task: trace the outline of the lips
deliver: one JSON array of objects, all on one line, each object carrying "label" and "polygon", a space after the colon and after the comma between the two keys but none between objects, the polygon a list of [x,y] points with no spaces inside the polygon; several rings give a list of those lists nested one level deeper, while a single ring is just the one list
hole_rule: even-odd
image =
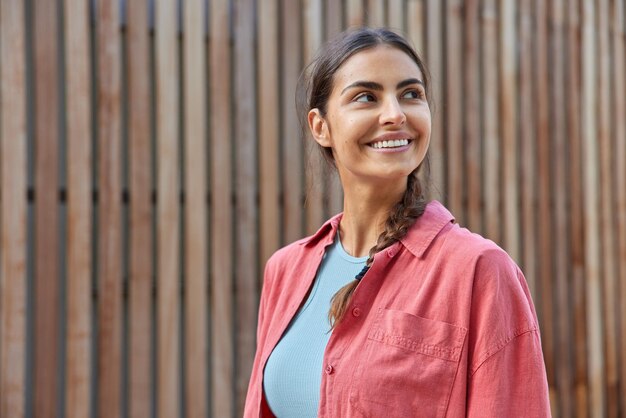
[{"label": "lips", "polygon": [[393,148],[402,147],[408,145],[411,140],[406,138],[404,139],[398,139],[382,140],[373,142],[368,145],[376,149],[389,148]]}]

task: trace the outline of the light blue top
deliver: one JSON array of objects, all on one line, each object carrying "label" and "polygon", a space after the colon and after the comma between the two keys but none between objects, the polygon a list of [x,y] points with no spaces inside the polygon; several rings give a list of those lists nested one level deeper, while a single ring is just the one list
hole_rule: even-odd
[{"label": "light blue top", "polygon": [[296,418],[317,417],[320,394],[324,351],[331,335],[328,314],[331,298],[341,287],[353,280],[365,264],[367,257],[357,258],[345,253],[338,236],[335,242],[327,249],[308,298],[270,355],[264,370],[263,388],[268,405],[277,418]]}]

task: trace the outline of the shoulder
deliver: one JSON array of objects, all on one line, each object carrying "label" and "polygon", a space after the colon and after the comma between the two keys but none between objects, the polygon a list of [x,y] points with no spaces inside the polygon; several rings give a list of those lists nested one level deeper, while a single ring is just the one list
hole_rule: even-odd
[{"label": "shoulder", "polygon": [[494,242],[455,223],[449,223],[442,228],[430,247],[424,254],[424,258],[429,259],[438,264],[445,275],[464,282],[468,287],[470,293],[472,310],[478,316],[502,313],[501,319],[505,319],[509,326],[536,327],[536,321],[532,301],[525,278],[520,268],[507,252]]},{"label": "shoulder", "polygon": [[265,280],[288,275],[296,275],[304,271],[321,258],[325,247],[332,242],[342,214],[339,214],[326,221],[315,233],[291,243],[277,250],[268,260],[265,267]]},{"label": "shoulder", "polygon": [[450,223],[443,227],[437,237],[433,240],[433,244],[428,251],[431,251],[439,257],[444,257],[448,263],[465,269],[469,268],[473,270],[474,274],[479,276],[495,270],[500,271],[507,271],[512,275],[516,275],[518,266],[505,250],[493,241],[469,230],[455,223]]},{"label": "shoulder", "polygon": [[312,249],[303,244],[311,237],[306,237],[282,247],[273,253],[266,263],[266,270],[280,270],[287,266],[295,260],[304,255],[305,257]]},{"label": "shoulder", "polygon": [[505,300],[505,303],[511,302],[510,298],[518,299],[527,305],[530,297],[524,276],[520,268],[507,252],[494,242],[455,224],[451,226],[444,236],[443,251],[451,262],[461,262],[460,266],[470,270],[473,278],[474,298],[483,299],[493,295]]}]

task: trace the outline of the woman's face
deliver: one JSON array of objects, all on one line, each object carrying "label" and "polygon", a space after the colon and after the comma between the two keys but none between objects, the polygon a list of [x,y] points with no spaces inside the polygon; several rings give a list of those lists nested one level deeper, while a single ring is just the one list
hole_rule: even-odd
[{"label": "woman's face", "polygon": [[327,104],[327,113],[323,117],[317,109],[310,110],[308,120],[315,140],[323,147],[330,147],[344,187],[355,182],[384,183],[405,178],[423,162],[429,144],[431,129],[431,115],[425,92],[422,73],[417,65],[407,54],[396,48],[384,45],[361,51],[346,60],[335,74],[333,88]]}]

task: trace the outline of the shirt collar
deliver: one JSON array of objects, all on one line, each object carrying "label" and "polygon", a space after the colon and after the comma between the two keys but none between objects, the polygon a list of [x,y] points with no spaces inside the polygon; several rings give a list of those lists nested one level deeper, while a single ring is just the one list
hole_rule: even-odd
[{"label": "shirt collar", "polygon": [[448,224],[454,222],[455,218],[440,202],[434,200],[429,202],[424,212],[416,221],[414,225],[410,228],[405,237],[399,241],[416,257],[421,258],[425,252],[429,247],[435,238],[443,229]]},{"label": "shirt collar", "polygon": [[326,237],[325,243],[329,243],[332,242],[336,234],[340,221],[342,217],[343,213],[339,213],[328,220],[312,235],[301,240],[299,242],[300,245],[309,246],[307,245],[313,244],[321,240]]},{"label": "shirt collar", "polygon": [[[442,229],[448,224],[454,221],[454,217],[440,202],[433,200],[427,204],[425,211],[416,221],[414,225],[410,228],[405,237],[400,240],[400,243],[408,249],[416,257],[421,258],[424,253]],[[343,214],[341,213],[332,217],[321,226],[316,233],[299,241],[300,245],[309,246],[323,240],[325,245],[333,241]]]}]

